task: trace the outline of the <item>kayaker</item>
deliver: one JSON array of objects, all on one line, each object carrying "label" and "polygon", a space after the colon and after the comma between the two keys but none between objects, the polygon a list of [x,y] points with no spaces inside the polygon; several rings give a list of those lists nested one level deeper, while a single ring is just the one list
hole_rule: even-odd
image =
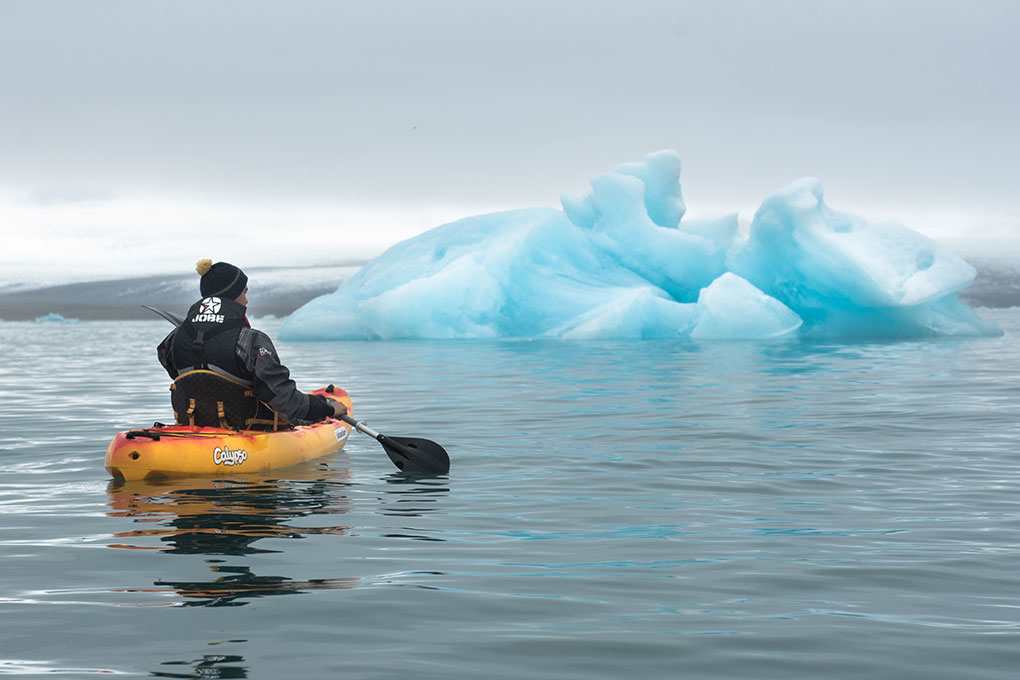
[{"label": "kayaker", "polygon": [[172,402],[178,423],[239,429],[278,429],[287,425],[314,422],[346,413],[346,407],[337,401],[299,391],[267,334],[252,328],[246,317],[248,278],[240,268],[228,263],[202,259],[196,265],[202,299],[192,305],[183,324],[169,334],[158,346],[158,359],[172,379]]}]

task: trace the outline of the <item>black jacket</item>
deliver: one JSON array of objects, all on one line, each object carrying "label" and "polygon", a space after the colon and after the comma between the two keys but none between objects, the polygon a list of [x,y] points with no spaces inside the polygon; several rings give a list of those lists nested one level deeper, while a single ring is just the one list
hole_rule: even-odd
[{"label": "black jacket", "polygon": [[[319,395],[308,395],[298,390],[294,381],[290,378],[289,371],[281,362],[270,338],[263,332],[243,326],[239,331],[234,349],[234,356],[220,361],[232,373],[238,373],[237,377],[254,383],[256,398],[268,404],[275,411],[284,415],[291,423],[316,422],[332,415],[333,411],[327,399]],[[160,344],[157,349],[159,361],[172,379],[176,379],[181,371],[190,367],[174,365],[174,341],[181,329],[174,329]],[[209,363],[216,363],[215,357],[209,356]]]}]

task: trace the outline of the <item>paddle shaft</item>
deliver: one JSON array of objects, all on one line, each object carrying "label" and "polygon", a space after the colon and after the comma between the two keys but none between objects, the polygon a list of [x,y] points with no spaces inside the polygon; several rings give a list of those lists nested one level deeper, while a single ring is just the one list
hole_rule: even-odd
[{"label": "paddle shaft", "polygon": [[349,424],[359,431],[379,441],[383,435],[373,430],[366,425],[346,414],[339,416],[339,418]]},{"label": "paddle shaft", "polygon": [[173,325],[178,327],[183,323],[183,319],[169,312],[152,307],[148,305],[142,305],[143,308],[158,315]]}]

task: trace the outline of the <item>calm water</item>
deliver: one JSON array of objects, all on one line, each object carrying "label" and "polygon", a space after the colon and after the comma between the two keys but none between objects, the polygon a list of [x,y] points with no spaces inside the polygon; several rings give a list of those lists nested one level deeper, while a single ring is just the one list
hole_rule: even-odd
[{"label": "calm water", "polygon": [[1001,312],[1005,338],[854,345],[506,342],[282,344],[281,353],[306,389],[333,381],[350,389],[357,413],[383,432],[431,437],[447,444],[454,462],[450,478],[416,481],[399,478],[377,444],[357,435],[343,454],[274,477],[111,486],[102,465],[105,445],[115,431],[168,419],[168,393],[152,349],[168,328],[163,323],[0,324],[0,673],[225,678],[1016,678],[1020,672],[1020,396],[1019,312]]}]

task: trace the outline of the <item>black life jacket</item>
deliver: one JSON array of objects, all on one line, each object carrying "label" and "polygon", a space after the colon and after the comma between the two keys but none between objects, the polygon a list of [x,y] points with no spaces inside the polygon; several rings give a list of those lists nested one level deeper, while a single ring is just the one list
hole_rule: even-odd
[{"label": "black life jacket", "polygon": [[241,328],[249,326],[245,317],[245,307],[234,301],[209,296],[192,305],[175,335],[171,350],[172,362],[179,376],[191,370],[210,370],[232,377],[241,382],[251,383],[253,377],[239,362],[236,353],[236,347]]},{"label": "black life jacket", "polygon": [[183,424],[240,429],[250,428],[255,420],[258,407],[254,389],[254,378],[237,359],[236,348],[241,329],[249,326],[245,316],[245,307],[233,301],[215,297],[207,297],[192,305],[184,322],[179,326],[172,343],[171,351],[172,363],[177,372],[177,377],[171,386],[173,406],[178,424]]}]

